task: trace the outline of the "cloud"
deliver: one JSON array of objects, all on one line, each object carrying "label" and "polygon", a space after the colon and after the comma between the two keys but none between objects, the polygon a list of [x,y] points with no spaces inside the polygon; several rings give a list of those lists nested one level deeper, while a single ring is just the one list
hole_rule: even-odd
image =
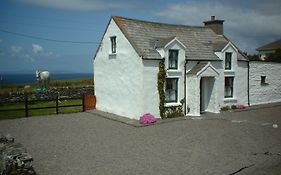
[{"label": "cloud", "polygon": [[45,50],[41,45],[37,44],[33,44],[31,45],[32,49],[32,53],[34,57],[39,57],[48,58],[59,57],[59,55],[54,53],[50,51],[45,51]]},{"label": "cloud", "polygon": [[32,44],[31,46],[31,50],[29,49],[25,49],[21,46],[11,45],[13,46],[8,47],[8,49],[0,49],[0,55],[2,56],[6,56],[14,58],[23,59],[27,61],[33,62],[37,60],[48,58],[56,58],[60,56],[50,51],[45,51],[45,50],[41,45],[37,44]]},{"label": "cloud", "polygon": [[[26,52],[23,48],[22,46],[17,46],[11,45],[13,46],[10,46],[9,50],[8,55],[15,58],[19,58],[28,60],[32,62],[34,61],[33,57],[28,53],[26,53]],[[3,54],[5,55],[4,51]]]},{"label": "cloud", "polygon": [[44,51],[43,47],[37,44],[32,44],[32,52],[35,54],[37,54]]},{"label": "cloud", "polygon": [[254,52],[257,47],[280,37],[281,25],[281,16],[280,9],[281,3],[272,0],[266,1],[257,0],[257,1],[250,0],[245,2],[241,0],[235,1],[219,1],[206,2],[198,1],[184,3],[168,4],[165,9],[162,10],[155,13],[155,15],[166,20],[168,22],[180,23],[190,25],[203,25],[203,21],[209,20],[210,16],[214,15],[221,19],[225,19],[224,28],[225,34],[241,48],[250,52]]},{"label": "cloud", "polygon": [[21,52],[22,52],[23,48],[20,46],[11,46],[10,48],[10,52],[12,56],[16,56],[17,55]]},{"label": "cloud", "polygon": [[26,3],[33,4],[41,6],[49,7],[53,8],[71,10],[82,11],[101,10],[112,9],[129,8],[128,3],[118,2],[117,2],[113,0],[17,0]]}]

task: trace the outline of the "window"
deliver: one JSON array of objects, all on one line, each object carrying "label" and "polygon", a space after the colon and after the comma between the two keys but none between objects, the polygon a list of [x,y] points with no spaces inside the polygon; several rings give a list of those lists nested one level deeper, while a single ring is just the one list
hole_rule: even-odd
[{"label": "window", "polygon": [[166,80],[165,95],[165,102],[177,102],[178,90],[178,79],[176,78],[167,78]]},{"label": "window", "polygon": [[178,50],[169,50],[169,64],[168,62],[169,69],[178,69]]},{"label": "window", "polygon": [[116,36],[112,36],[111,38],[110,36],[111,44],[111,53],[116,53]]},{"label": "window", "polygon": [[261,76],[261,85],[268,85],[268,83],[266,81],[266,76]]},{"label": "window", "polygon": [[225,77],[225,88],[224,97],[227,98],[232,98],[233,96],[233,85],[234,77]]},{"label": "window", "polygon": [[232,57],[232,53],[228,52],[226,52],[225,55],[225,70],[231,70],[231,63]]}]

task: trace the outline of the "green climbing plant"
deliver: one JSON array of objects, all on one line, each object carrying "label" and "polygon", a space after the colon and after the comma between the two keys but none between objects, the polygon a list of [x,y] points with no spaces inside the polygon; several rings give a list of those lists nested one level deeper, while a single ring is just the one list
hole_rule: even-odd
[{"label": "green climbing plant", "polygon": [[165,111],[165,105],[164,107],[165,101],[165,96],[164,87],[166,79],[166,73],[164,59],[160,61],[159,64],[158,81],[157,81],[159,97],[159,107],[160,115],[162,119],[166,118]]}]

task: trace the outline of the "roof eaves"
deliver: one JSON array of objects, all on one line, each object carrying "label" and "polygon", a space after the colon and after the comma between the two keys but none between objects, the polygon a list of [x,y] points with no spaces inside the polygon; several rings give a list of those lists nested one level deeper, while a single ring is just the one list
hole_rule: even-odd
[{"label": "roof eaves", "polygon": [[97,49],[96,50],[95,54],[93,58],[94,61],[100,48],[102,44],[102,41],[106,33],[110,23],[111,19],[110,19],[107,25],[106,29],[103,34],[103,35],[99,43],[99,45]]},{"label": "roof eaves", "polygon": [[124,35],[135,50],[140,57],[144,57],[143,56],[142,52],[141,52],[133,41],[129,36],[127,32],[122,23],[123,23],[122,21],[122,17],[116,16],[112,16],[112,18],[119,28]]},{"label": "roof eaves", "polygon": [[223,36],[227,41],[231,42],[231,43],[238,51],[245,59],[246,60],[241,59],[238,61],[249,61],[249,59],[237,46],[233,43],[224,35]]}]

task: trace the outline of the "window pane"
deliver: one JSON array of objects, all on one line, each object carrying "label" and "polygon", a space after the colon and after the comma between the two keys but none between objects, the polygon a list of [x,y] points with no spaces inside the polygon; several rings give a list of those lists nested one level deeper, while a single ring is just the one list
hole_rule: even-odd
[{"label": "window pane", "polygon": [[178,65],[178,50],[169,50],[169,68],[172,69],[177,69],[178,67],[177,63]]},{"label": "window pane", "polygon": [[111,51],[112,53],[116,53],[116,36],[110,38],[111,40]]},{"label": "window pane", "polygon": [[167,78],[166,80],[165,95],[165,101],[168,102],[177,102],[177,89],[178,79],[176,78]]},{"label": "window pane", "polygon": [[225,89],[224,94],[225,98],[229,98],[233,97],[233,82],[234,78],[232,77],[225,77]]},{"label": "window pane", "polygon": [[225,69],[227,70],[231,70],[231,61],[232,53],[228,52],[226,52],[225,57]]}]

